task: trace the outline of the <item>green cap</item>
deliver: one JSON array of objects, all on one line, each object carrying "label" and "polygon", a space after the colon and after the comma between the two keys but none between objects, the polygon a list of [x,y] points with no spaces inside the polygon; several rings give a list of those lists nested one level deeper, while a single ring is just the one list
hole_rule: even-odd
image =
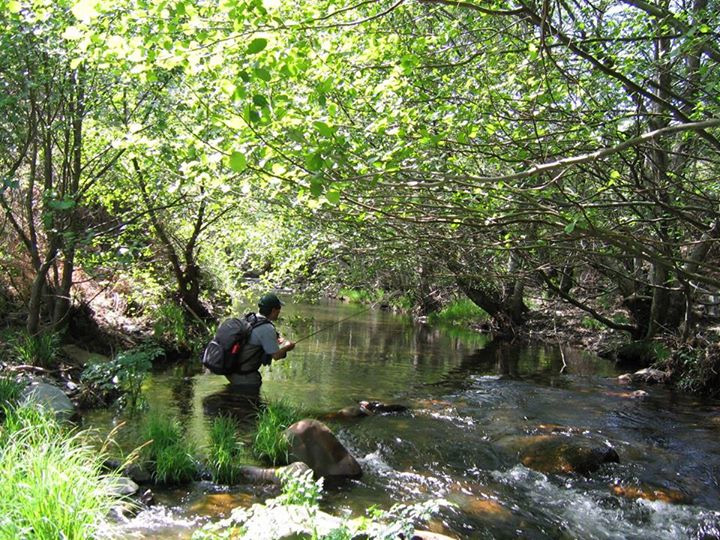
[{"label": "green cap", "polygon": [[276,294],[272,293],[268,293],[263,295],[259,301],[257,305],[261,308],[265,307],[272,308],[279,308],[285,304],[279,300]]}]

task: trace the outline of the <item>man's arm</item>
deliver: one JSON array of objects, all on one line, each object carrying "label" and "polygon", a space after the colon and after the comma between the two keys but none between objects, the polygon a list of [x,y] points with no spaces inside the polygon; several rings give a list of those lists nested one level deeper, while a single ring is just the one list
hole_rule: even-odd
[{"label": "man's arm", "polygon": [[295,342],[289,341],[283,341],[280,346],[280,347],[276,352],[271,355],[274,360],[282,359],[286,357],[288,352],[295,348]]}]

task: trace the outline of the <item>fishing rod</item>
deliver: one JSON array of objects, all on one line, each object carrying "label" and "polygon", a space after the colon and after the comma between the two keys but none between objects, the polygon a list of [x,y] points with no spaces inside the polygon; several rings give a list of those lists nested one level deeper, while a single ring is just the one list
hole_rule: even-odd
[{"label": "fishing rod", "polygon": [[309,338],[321,332],[338,325],[356,316],[366,312],[374,308],[373,304],[335,322],[325,326],[293,342],[296,344]]}]

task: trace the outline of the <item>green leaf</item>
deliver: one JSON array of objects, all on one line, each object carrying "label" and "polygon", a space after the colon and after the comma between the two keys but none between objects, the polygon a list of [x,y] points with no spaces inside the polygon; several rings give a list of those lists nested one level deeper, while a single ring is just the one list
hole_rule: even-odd
[{"label": "green leaf", "polygon": [[271,75],[269,71],[263,68],[258,67],[254,69],[254,71],[255,75],[260,79],[267,82],[271,80]]},{"label": "green leaf", "polygon": [[21,9],[21,4],[15,0],[11,0],[7,5],[7,8],[10,13],[18,13]]},{"label": "green leaf", "polygon": [[62,200],[52,200],[48,201],[49,207],[55,210],[59,210],[61,211],[70,209],[76,206],[76,202],[71,199],[64,199]]},{"label": "green leaf", "polygon": [[316,152],[306,158],[306,166],[309,170],[314,171],[318,171],[323,168],[324,160],[320,152]]},{"label": "green leaf", "polygon": [[262,95],[257,94],[253,96],[252,100],[255,105],[259,107],[266,107],[268,106],[268,102],[266,98]]},{"label": "green leaf", "polygon": [[334,134],[334,129],[324,122],[320,121],[314,121],[313,124],[316,130],[322,135],[326,137],[330,137]]},{"label": "green leaf", "polygon": [[567,234],[571,234],[574,230],[577,224],[577,218],[565,226],[564,231]]},{"label": "green leaf", "polygon": [[247,161],[245,155],[237,151],[233,151],[229,158],[229,162],[230,168],[234,171],[238,173],[242,173],[247,167]]},{"label": "green leaf", "polygon": [[255,54],[260,52],[265,49],[268,43],[267,39],[261,38],[256,38],[248,45],[247,52],[250,54]]},{"label": "green leaf", "polygon": [[324,187],[322,179],[318,177],[312,177],[310,184],[310,190],[311,194],[315,197],[319,197],[322,193]]},{"label": "green leaf", "polygon": [[76,3],[75,3],[71,9],[71,11],[76,18],[81,21],[87,21],[94,18],[98,15],[97,11],[95,7],[95,0],[80,0]]},{"label": "green leaf", "polygon": [[329,203],[336,205],[340,202],[340,193],[337,191],[333,190],[326,192],[325,196]]}]

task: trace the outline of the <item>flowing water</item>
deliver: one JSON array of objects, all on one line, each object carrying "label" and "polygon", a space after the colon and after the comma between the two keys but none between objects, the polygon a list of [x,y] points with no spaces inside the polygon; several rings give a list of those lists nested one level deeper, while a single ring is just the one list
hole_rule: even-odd
[{"label": "flowing water", "polygon": [[[442,510],[426,527],[459,538],[668,538],[720,538],[720,403],[696,401],[650,386],[644,398],[633,398],[633,389],[617,384],[615,367],[592,355],[560,347],[536,348],[491,344],[481,335],[412,324],[408,319],[380,311],[366,311],[300,343],[287,359],[263,369],[262,401],[286,400],[318,417],[367,399],[406,405],[408,411],[327,423],[362,464],[363,478],[327,488],[321,508],[337,515],[363,515],[370,505],[387,509],[395,503],[414,503],[441,496],[455,505]],[[260,502],[275,494],[259,486],[221,486],[204,481],[172,490],[154,489],[158,503],[123,526],[122,536],[140,538],[188,538],[200,524],[227,516],[231,508]],[[152,376],[146,391],[152,413],[179,417],[200,449],[206,443],[208,426],[214,415],[229,409],[246,419],[247,439],[251,438],[251,412],[222,378],[178,368]],[[277,327],[284,336],[295,340],[361,310],[357,306],[335,303],[304,305],[287,303]],[[615,449],[621,463],[609,463],[585,475],[539,466],[552,453],[543,443]],[[100,410],[87,416],[86,423],[105,431],[122,420]],[[130,420],[118,439],[134,440],[137,421]]]}]

